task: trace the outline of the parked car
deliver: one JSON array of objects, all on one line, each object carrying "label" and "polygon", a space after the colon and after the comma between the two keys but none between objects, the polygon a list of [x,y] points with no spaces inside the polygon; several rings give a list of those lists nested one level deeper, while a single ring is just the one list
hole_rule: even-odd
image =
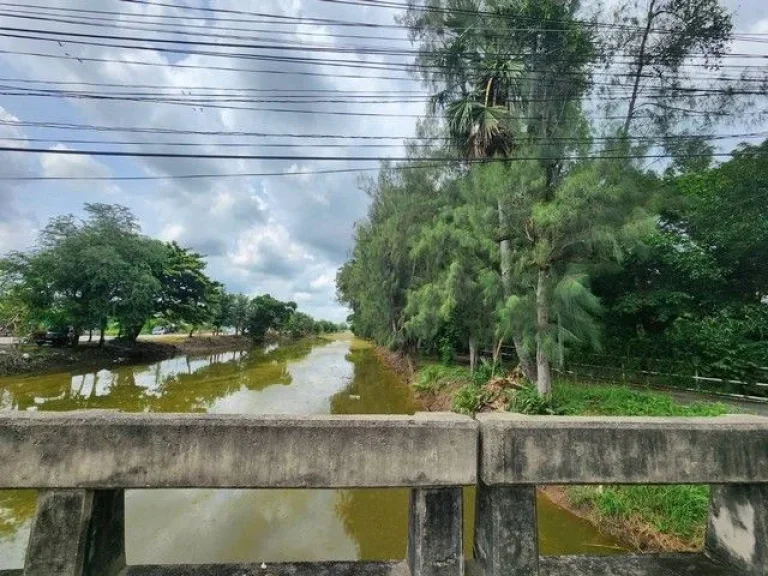
[{"label": "parked car", "polygon": [[157,326],[152,329],[151,334],[151,335],[155,336],[164,335],[169,333],[168,329],[164,327]]},{"label": "parked car", "polygon": [[39,347],[47,344],[53,347],[58,347],[70,345],[73,341],[73,331],[69,328],[63,328],[52,328],[45,331],[41,331],[34,333],[33,340]]}]

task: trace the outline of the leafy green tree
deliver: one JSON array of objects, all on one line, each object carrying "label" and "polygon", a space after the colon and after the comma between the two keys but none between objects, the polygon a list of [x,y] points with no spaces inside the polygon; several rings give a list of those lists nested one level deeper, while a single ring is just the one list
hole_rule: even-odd
[{"label": "leafy green tree", "polygon": [[319,333],[322,330],[320,324],[307,314],[301,312],[295,311],[289,318],[286,324],[285,329],[289,332],[292,337],[297,338],[308,336]]},{"label": "leafy green tree", "polygon": [[219,298],[219,285],[211,280],[205,273],[206,263],[202,255],[189,249],[183,248],[174,242],[167,245],[167,256],[159,279],[162,289],[158,307],[166,319],[174,323],[187,323],[190,327],[190,337],[196,327],[213,319],[213,314]]},{"label": "leafy green tree", "polygon": [[235,329],[235,335],[242,334],[247,324],[250,304],[250,299],[245,294],[236,294],[232,306],[232,324]]},{"label": "leafy green tree", "polygon": [[418,236],[423,226],[430,221],[441,205],[447,201],[446,196],[439,191],[438,170],[434,168],[390,170],[385,166],[377,181],[364,183],[372,200],[368,220],[357,225],[355,232],[355,247],[351,258],[340,270],[337,277],[338,299],[353,309],[353,325],[356,334],[373,339],[385,345],[414,352],[416,343],[405,330],[408,288],[416,282],[420,272],[411,254],[412,239]]},{"label": "leafy green tree", "polygon": [[734,94],[727,90],[702,94],[700,82],[692,78],[684,65],[693,57],[715,68],[727,52],[732,38],[732,20],[718,0],[630,0],[615,10],[616,27],[611,28],[605,43],[608,48],[608,60],[617,74],[610,76],[611,82],[606,91],[620,87],[628,89],[630,94],[622,129],[623,134],[628,135],[636,120],[642,120],[642,127],[646,134],[650,128],[663,134],[683,121],[698,123],[699,127],[734,102]]},{"label": "leafy green tree", "polygon": [[250,304],[247,322],[247,328],[249,336],[257,341],[263,341],[268,331],[272,330],[279,331],[285,328],[292,315],[295,313],[297,306],[295,302],[283,302],[276,299],[267,294],[255,297]]},{"label": "leafy green tree", "polygon": [[213,314],[211,322],[213,326],[215,333],[220,333],[224,327],[231,327],[235,326],[235,322],[234,315],[237,295],[226,292],[220,285],[217,289],[218,294],[215,300],[216,302],[212,309]]}]

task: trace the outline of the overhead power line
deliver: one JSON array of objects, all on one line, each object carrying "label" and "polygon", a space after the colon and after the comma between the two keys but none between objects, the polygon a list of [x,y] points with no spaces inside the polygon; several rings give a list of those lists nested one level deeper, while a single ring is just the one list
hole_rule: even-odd
[{"label": "overhead power line", "polygon": [[[243,172],[233,173],[199,174],[190,174],[155,176],[89,176],[67,177],[45,176],[0,176],[0,181],[29,182],[52,181],[62,182],[69,181],[108,181],[112,182],[127,181],[161,181],[236,178],[290,177],[301,176],[376,172],[380,170],[380,166],[374,167],[362,167],[338,169],[277,171],[273,172],[247,173]],[[404,171],[447,167],[446,163],[432,163],[426,162],[416,165],[391,165],[388,169]],[[569,158],[569,160],[592,159],[619,159],[652,158],[662,159],[668,156],[654,155],[638,156],[622,156]],[[716,154],[710,155],[698,155],[676,156],[680,158],[711,157],[731,157],[732,153]],[[518,161],[542,160],[541,158],[517,158]],[[487,160],[482,163],[498,162],[500,160]]]},{"label": "overhead power line", "polygon": [[[354,22],[336,19],[311,17],[301,17],[261,12],[232,9],[216,8],[205,6],[194,6],[156,0],[122,0],[123,2],[141,5],[166,7],[184,11],[218,14],[232,14],[262,18],[272,18],[276,20],[290,21],[298,23],[309,23],[336,26],[350,26],[354,27],[407,29],[407,26],[400,24],[389,24],[362,22]],[[561,20],[519,16],[511,16],[485,11],[448,10],[447,13],[465,13],[470,15],[487,16],[503,20],[524,20],[537,23],[548,22],[560,24]],[[596,27],[644,32],[644,27],[575,19],[573,21],[589,27]],[[550,29],[531,26],[527,30],[549,32],[553,31],[572,32],[568,29]],[[673,34],[670,30],[650,28],[650,32],[658,34]],[[364,4],[370,7],[378,3],[383,5],[395,3],[377,1]],[[407,5],[401,4],[397,8],[407,8]],[[764,34],[748,34],[752,36],[760,36]],[[487,28],[491,30],[498,30],[498,28]],[[350,1],[346,3],[354,3]]]},{"label": "overhead power line", "polygon": [[[268,51],[294,51],[333,54],[361,54],[385,56],[415,56],[419,54],[418,50],[396,50],[391,48],[373,47],[366,48],[354,47],[280,45],[261,43],[223,42],[115,35],[6,26],[2,26],[0,36],[38,41],[57,42],[65,42],[89,46],[102,46],[138,50],[150,50],[163,52],[199,54],[205,56],[276,61],[284,61],[328,65],[348,65],[355,68],[391,69],[396,68],[403,70],[420,69],[442,69],[447,66],[435,65],[426,66],[407,62],[376,62],[361,64],[359,60],[325,59],[294,56],[280,56],[261,53],[257,54],[237,52],[219,52],[207,50],[168,48],[167,45],[192,46],[201,46],[209,48],[231,48]],[[768,54],[729,54],[742,59],[768,59]],[[134,46],[127,44],[113,44],[117,41],[161,44],[167,47]],[[499,56],[513,58],[526,56],[524,53],[500,53]],[[711,68],[710,64],[685,63],[684,66],[703,67]],[[108,41],[112,43],[93,42],[82,40],[72,40],[72,38],[100,40]],[[637,57],[633,54],[621,55],[631,61]],[[734,67],[726,64],[719,64],[721,68]],[[44,37],[31,36],[34,34],[44,35]],[[745,68],[742,64],[737,68]],[[474,59],[475,55],[467,58]]]},{"label": "overhead power line", "polygon": [[[147,23],[138,21],[139,26],[131,25],[137,21],[126,20],[122,15],[119,19],[111,18],[69,19],[26,12],[4,12],[0,11],[0,15],[11,18],[50,23],[62,23],[77,26],[94,26],[100,29],[107,27],[122,30],[130,30],[175,35],[192,36],[196,41],[167,39],[152,37],[138,39],[113,35],[107,37],[112,39],[201,45],[206,46],[285,50],[318,50],[333,53],[379,54],[395,56],[413,56],[428,53],[421,49],[405,48],[394,49],[390,46],[341,46],[330,43],[314,45],[302,41],[277,39],[263,36],[264,33],[274,34],[275,30],[261,30],[261,35],[253,36],[254,29],[239,29],[252,33],[247,36],[215,33],[223,30],[203,25],[197,26],[186,23],[180,29],[157,28],[151,26],[162,26],[162,23]],[[760,59],[763,55],[749,53],[724,53],[718,58]],[[196,38],[211,38],[227,40],[225,42],[202,42]],[[358,36],[354,38],[370,40],[382,40],[375,35]],[[198,28],[206,31],[190,34],[190,28]],[[391,40],[410,42],[406,37],[398,38],[390,37]],[[326,37],[350,37],[347,35],[326,35]],[[520,56],[520,54],[506,54],[500,53],[499,56]],[[626,54],[625,57],[636,58],[635,54]],[[245,40],[249,43],[233,42],[235,40]],[[291,35],[296,36],[296,31],[290,31]],[[270,41],[277,44],[264,45]],[[67,33],[56,30],[55,33]],[[520,30],[528,32],[529,28]],[[694,52],[691,57],[698,56]]]},{"label": "overhead power line", "polygon": [[[417,137],[412,135],[392,136],[361,134],[357,135],[351,134],[291,133],[282,132],[194,130],[173,128],[147,127],[120,127],[89,124],[76,124],[52,122],[0,120],[0,125],[15,127],[36,128],[83,132],[92,132],[150,134],[173,136],[182,135],[189,135],[222,138],[229,137],[244,137],[313,140],[403,141],[407,140],[444,142],[451,139],[443,136]],[[626,139],[633,141],[657,141],[695,139],[718,140],[722,139],[745,138],[768,136],[768,131],[722,134],[709,133],[665,135],[649,137],[638,135],[630,136]],[[571,137],[556,138],[544,137],[539,139],[550,141],[622,141],[625,137],[611,136],[596,136],[591,138]],[[39,139],[39,141],[49,141],[64,142],[62,139]],[[528,136],[527,141],[538,140]],[[360,146],[356,142],[349,147]],[[152,144],[162,144],[153,140]],[[19,137],[19,141],[28,139]],[[0,136],[0,141],[5,139]]]},{"label": "overhead power line", "polygon": [[308,162],[431,162],[482,164],[492,162],[536,161],[557,160],[564,159],[573,161],[586,160],[599,160],[647,158],[675,158],[722,157],[731,156],[733,153],[693,154],[678,155],[665,153],[659,154],[621,155],[578,155],[563,157],[532,156],[470,161],[460,157],[435,157],[419,159],[406,156],[375,157],[355,156],[326,156],[308,155],[218,154],[159,152],[89,150],[53,149],[9,146],[0,146],[0,152],[31,154],[47,154],[71,156],[118,157],[188,159],[239,160]]}]

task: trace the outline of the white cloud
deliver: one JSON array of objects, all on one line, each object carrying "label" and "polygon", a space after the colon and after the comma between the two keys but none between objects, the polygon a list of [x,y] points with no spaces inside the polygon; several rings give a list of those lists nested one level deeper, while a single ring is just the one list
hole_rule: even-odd
[{"label": "white cloud", "polygon": [[[81,155],[64,155],[52,153],[40,155],[40,160],[42,175],[48,178],[107,178],[113,175],[111,169],[91,156]],[[95,183],[103,192],[110,194],[116,194],[120,191],[118,185],[102,182]],[[72,150],[63,144],[55,144],[50,150],[61,151]],[[73,181],[69,186],[75,188],[83,188],[82,182]]]},{"label": "white cloud", "polygon": [[335,271],[325,273],[319,276],[314,280],[310,284],[311,288],[316,290],[318,289],[327,288],[335,286],[335,280],[336,276]]}]

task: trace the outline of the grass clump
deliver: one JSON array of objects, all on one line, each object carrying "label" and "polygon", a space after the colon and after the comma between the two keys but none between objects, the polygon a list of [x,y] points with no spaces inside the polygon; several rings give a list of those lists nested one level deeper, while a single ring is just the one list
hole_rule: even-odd
[{"label": "grass clump", "polygon": [[486,389],[473,383],[469,383],[456,390],[452,396],[451,401],[452,410],[461,414],[472,415],[476,413],[493,399],[493,393]]},{"label": "grass clump", "polygon": [[555,415],[564,413],[559,408],[553,398],[546,398],[539,395],[535,386],[530,383],[525,383],[521,388],[508,391],[506,407],[508,411],[522,414],[533,415]]},{"label": "grass clump", "polygon": [[413,386],[418,392],[435,392],[443,389],[451,384],[472,383],[472,378],[468,369],[460,366],[446,366],[439,364],[431,364],[423,367],[417,371],[416,377]]},{"label": "grass clump", "polygon": [[[575,506],[589,505],[601,521],[609,523],[624,522],[634,525],[638,523],[649,526],[660,534],[674,537],[682,543],[675,548],[696,549],[701,546],[705,534],[710,492],[709,486],[696,485],[692,486],[650,486],[638,485],[597,488],[591,487],[574,487],[568,489],[568,497]],[[635,542],[639,548],[646,547],[644,542]]]}]

